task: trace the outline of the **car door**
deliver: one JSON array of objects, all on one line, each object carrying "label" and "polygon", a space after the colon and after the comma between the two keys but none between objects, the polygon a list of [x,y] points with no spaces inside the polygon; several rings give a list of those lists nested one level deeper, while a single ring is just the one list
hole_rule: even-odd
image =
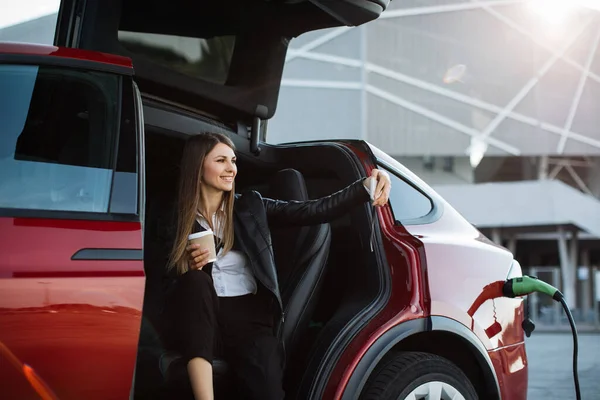
[{"label": "car door", "polygon": [[145,282],[142,257],[142,230],[140,214],[141,170],[137,155],[140,135],[130,61],[104,55],[32,45],[0,44],[0,231],[0,399],[123,399],[129,396],[134,372]]},{"label": "car door", "polygon": [[388,5],[389,0],[290,0],[272,1],[250,0],[208,1],[169,0],[108,0],[100,2],[77,0],[62,0],[54,45],[94,50],[131,57],[136,71],[136,79],[143,94],[171,101],[225,122],[251,124],[253,118],[270,119],[275,113],[288,42],[304,32],[343,25],[356,26],[377,18]]}]

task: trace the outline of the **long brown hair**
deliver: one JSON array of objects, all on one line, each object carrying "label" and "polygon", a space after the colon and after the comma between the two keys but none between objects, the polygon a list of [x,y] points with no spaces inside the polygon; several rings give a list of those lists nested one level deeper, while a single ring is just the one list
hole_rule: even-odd
[{"label": "long brown hair", "polygon": [[[168,265],[168,269],[176,268],[179,274],[183,274],[189,270],[187,246],[188,237],[192,232],[202,198],[202,174],[204,162],[207,155],[217,144],[222,143],[235,150],[233,142],[226,136],[222,134],[207,132],[192,136],[186,141],[180,165],[176,236],[172,248]],[[235,191],[235,185],[231,192],[224,192],[223,199],[223,210],[217,210],[223,228],[222,232],[223,255],[231,249],[234,241],[233,220],[233,211]],[[209,222],[212,227],[212,220],[209,216],[205,216]]]}]

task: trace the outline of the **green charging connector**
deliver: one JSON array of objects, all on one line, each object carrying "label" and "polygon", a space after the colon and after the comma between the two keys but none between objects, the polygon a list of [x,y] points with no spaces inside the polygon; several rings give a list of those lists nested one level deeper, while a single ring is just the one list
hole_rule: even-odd
[{"label": "green charging connector", "polygon": [[562,293],[556,288],[549,284],[534,277],[526,276],[510,279],[505,282],[503,289],[503,296],[510,297],[523,296],[531,293],[538,292],[546,294],[550,296],[555,300],[558,301],[564,297]]},{"label": "green charging connector", "polygon": [[577,331],[573,317],[566,302],[562,293],[556,288],[549,284],[535,277],[525,276],[509,279],[504,284],[502,289],[504,297],[511,297],[522,296],[537,292],[546,294],[550,296],[556,301],[561,303],[566,313],[572,330],[574,346],[573,347],[573,375],[577,400],[581,400],[581,396],[577,368],[577,360],[578,346]]}]

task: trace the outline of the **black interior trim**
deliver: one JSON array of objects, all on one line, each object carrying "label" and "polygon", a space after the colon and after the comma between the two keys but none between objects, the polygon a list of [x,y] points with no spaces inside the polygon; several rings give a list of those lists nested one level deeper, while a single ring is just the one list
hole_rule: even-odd
[{"label": "black interior trim", "polygon": [[143,251],[140,249],[119,249],[97,248],[85,248],[79,250],[72,255],[71,260],[83,260],[128,261],[134,260],[139,261],[143,260]]},{"label": "black interior trim", "polygon": [[223,124],[219,124],[200,115],[186,112],[169,105],[159,103],[156,101],[148,100],[143,98],[144,118],[144,123],[147,125],[187,134],[195,134],[206,131],[231,135],[236,133],[233,129]]}]

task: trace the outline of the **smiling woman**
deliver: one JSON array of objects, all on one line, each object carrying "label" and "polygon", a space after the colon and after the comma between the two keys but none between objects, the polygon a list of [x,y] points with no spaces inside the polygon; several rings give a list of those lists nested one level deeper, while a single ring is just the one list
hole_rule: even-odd
[{"label": "smiling woman", "polygon": [[[263,197],[257,190],[246,190],[234,195],[234,180],[237,174],[236,157],[233,141],[225,135],[214,133],[202,133],[187,138],[181,159],[179,197],[178,201],[176,231],[168,267],[170,271],[176,270],[166,295],[165,319],[167,348],[181,355],[179,363],[186,367],[195,400],[213,399],[213,361],[220,357],[235,367],[236,385],[252,399],[283,400],[283,366],[286,360],[282,334],[286,311],[276,267],[269,223],[277,222],[285,226],[305,226],[322,224],[339,218],[369,201],[369,190],[373,195],[373,206],[384,206],[388,201],[391,185],[389,175],[380,170],[373,169],[369,178],[360,178],[334,194],[313,200],[299,201],[275,200]],[[187,242],[191,232],[214,231],[216,258],[211,258],[211,250],[199,242]]]},{"label": "smiling woman", "polygon": [[[216,233],[225,253],[233,248],[233,228],[232,217],[234,198],[234,184],[233,179],[237,173],[236,161],[233,142],[224,135],[207,133],[191,137],[187,142],[181,161],[181,169],[177,215],[177,230],[170,258],[169,268],[176,268],[179,274],[184,274],[190,269],[188,263],[187,238],[192,233],[199,217],[207,221],[208,227]],[[221,221],[219,229],[215,229],[216,221]]]}]

